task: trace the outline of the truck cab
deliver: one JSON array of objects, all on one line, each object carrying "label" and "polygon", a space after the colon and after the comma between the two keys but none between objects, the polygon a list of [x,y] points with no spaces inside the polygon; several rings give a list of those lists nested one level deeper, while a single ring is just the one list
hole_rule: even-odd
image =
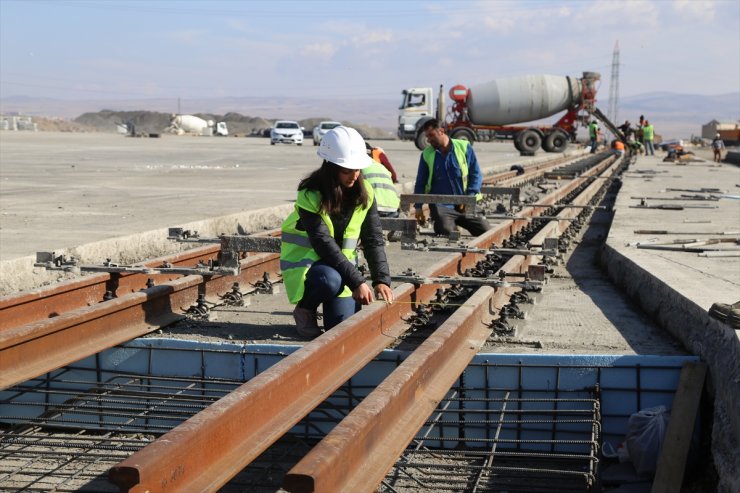
[{"label": "truck cab", "polygon": [[222,121],[215,124],[214,135],[221,136],[228,136],[228,129],[226,124],[227,123]]},{"label": "truck cab", "polygon": [[398,128],[398,137],[402,140],[414,140],[417,130],[417,123],[420,119],[434,117],[434,100],[431,88],[411,88],[402,90],[402,100],[399,107]]}]

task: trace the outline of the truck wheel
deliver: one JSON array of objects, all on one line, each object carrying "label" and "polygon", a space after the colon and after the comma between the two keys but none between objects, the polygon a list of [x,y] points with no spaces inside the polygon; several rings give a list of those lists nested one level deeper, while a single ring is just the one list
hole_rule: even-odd
[{"label": "truck wheel", "polygon": [[563,132],[559,130],[555,130],[547,135],[547,136],[542,144],[543,149],[547,152],[560,153],[566,149],[568,145],[568,136]]},{"label": "truck wheel", "polygon": [[540,148],[542,143],[542,139],[540,135],[537,131],[530,129],[526,129],[520,133],[518,137],[519,147],[520,152],[534,153]]},{"label": "truck wheel", "polygon": [[415,141],[416,148],[422,151],[429,145],[425,133],[419,129],[416,134]]},{"label": "truck wheel", "polygon": [[450,134],[450,138],[462,140],[465,140],[472,144],[476,141],[474,132],[470,129],[466,128],[455,128]]},{"label": "truck wheel", "polygon": [[521,133],[522,132],[518,133],[514,136],[513,143],[516,150],[521,152],[523,150],[522,149],[520,145],[520,137]]}]

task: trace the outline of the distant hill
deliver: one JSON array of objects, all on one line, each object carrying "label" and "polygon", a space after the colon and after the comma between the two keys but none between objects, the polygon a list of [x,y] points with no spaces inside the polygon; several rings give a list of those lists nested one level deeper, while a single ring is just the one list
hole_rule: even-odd
[{"label": "distant hill", "polygon": [[[92,131],[109,132],[115,132],[119,123],[133,124],[137,133],[161,133],[170,125],[171,114],[151,111],[123,111],[104,110],[96,112],[87,112],[74,119],[72,123],[77,124],[79,128],[87,128]],[[247,116],[234,112],[224,114],[206,113],[194,113],[200,118],[217,122],[222,121],[226,122],[230,134],[242,136],[251,135],[261,135],[264,130],[271,128],[275,120],[256,117]],[[391,137],[387,131],[367,125],[354,123],[349,121],[341,121],[346,125],[356,128],[364,137],[372,139],[382,139]],[[327,117],[316,117],[298,120],[308,134],[321,121],[332,119]]]},{"label": "distant hill", "polygon": [[[191,114],[234,116],[233,127],[240,133],[278,119],[301,120],[306,128],[310,128],[325,115],[325,119],[336,120],[361,127],[365,126],[379,129],[385,137],[395,135],[397,120],[397,101],[393,99],[328,99],[281,97],[235,97],[181,101],[180,113]],[[658,92],[621,97],[617,124],[621,124],[626,118],[635,123],[641,114],[653,122],[657,133],[666,138],[684,138],[700,134],[701,125],[715,119],[721,121],[733,121],[740,118],[740,92],[717,95],[698,95]],[[140,112],[143,108],[147,111],[167,115],[178,112],[177,99],[103,100],[72,101],[43,98],[9,97],[0,99],[0,112],[13,112],[34,116],[57,117],[73,119],[86,113],[98,113],[105,109],[117,112]],[[608,101],[605,93],[600,103],[601,110],[606,112]]]}]

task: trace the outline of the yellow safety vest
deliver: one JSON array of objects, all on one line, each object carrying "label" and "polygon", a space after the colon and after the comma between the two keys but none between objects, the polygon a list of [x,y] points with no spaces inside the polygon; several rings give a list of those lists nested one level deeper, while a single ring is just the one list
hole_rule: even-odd
[{"label": "yellow safety vest", "polygon": [[398,210],[400,205],[400,199],[397,193],[395,186],[392,181],[392,175],[383,165],[374,160],[371,165],[361,170],[366,181],[373,187],[378,211],[383,212],[394,212]]},{"label": "yellow safety vest", "polygon": [[593,122],[588,126],[589,134],[590,138],[594,139],[598,137],[598,129],[599,129],[598,125],[594,122]]},{"label": "yellow safety vest", "polygon": [[646,125],[643,129],[643,139],[647,141],[652,141],[654,138],[654,128],[652,124],[648,125]]},{"label": "yellow safety vest", "polygon": [[[290,303],[296,304],[303,298],[305,286],[305,277],[312,264],[320,259],[318,255],[312,248],[306,231],[297,229],[300,217],[298,212],[299,208],[319,215],[327,226],[331,236],[334,237],[334,227],[329,215],[320,210],[320,195],[317,191],[303,189],[299,191],[294,210],[283,222],[281,227],[282,235],[280,261],[280,266],[285,287]],[[357,206],[345,229],[341,251],[349,261],[354,263],[356,259],[361,227],[374,199],[373,187],[366,182],[365,186],[368,194],[368,207]],[[339,296],[348,297],[353,294],[346,285]]]},{"label": "yellow safety vest", "polygon": [[[463,192],[467,192],[468,175],[467,150],[470,144],[467,140],[457,139],[449,139],[452,143],[456,159],[461,170]],[[425,186],[425,193],[429,194],[431,190],[435,156],[435,149],[431,146],[427,146],[422,153],[423,158],[427,165],[429,170],[427,182]],[[479,193],[476,196],[476,201],[480,201],[483,195]]]}]

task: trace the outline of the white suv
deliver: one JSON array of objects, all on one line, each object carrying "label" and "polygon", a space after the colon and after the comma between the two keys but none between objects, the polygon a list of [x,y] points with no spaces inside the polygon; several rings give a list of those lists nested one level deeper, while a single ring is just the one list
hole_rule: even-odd
[{"label": "white suv", "polygon": [[271,145],[275,145],[277,143],[294,143],[300,146],[303,144],[303,128],[295,121],[277,121],[272,129],[270,133]]},{"label": "white suv", "polygon": [[320,144],[321,140],[326,133],[330,130],[342,124],[340,122],[332,121],[323,121],[318,124],[313,130],[313,140],[314,146],[318,146]]}]

